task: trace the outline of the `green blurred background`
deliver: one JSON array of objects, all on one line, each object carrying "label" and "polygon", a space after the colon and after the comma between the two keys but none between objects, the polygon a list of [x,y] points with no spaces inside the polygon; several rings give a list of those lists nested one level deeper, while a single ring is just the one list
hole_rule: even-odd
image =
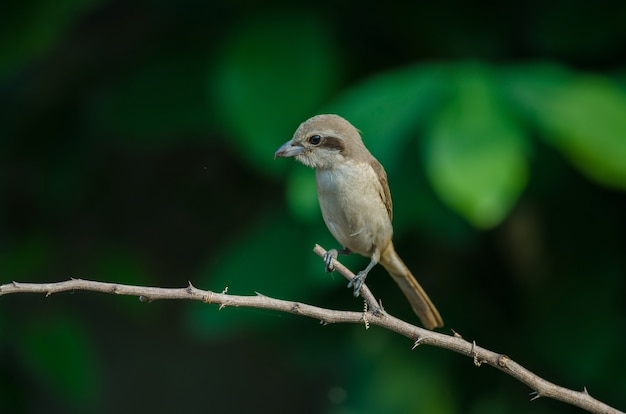
[{"label": "green blurred background", "polygon": [[[335,112],[351,120],[362,132],[366,143],[387,169],[394,201],[396,248],[427,289],[451,329],[487,348],[505,353],[547,379],[578,390],[586,386],[592,395],[624,410],[626,405],[623,353],[626,342],[626,2],[556,1],[505,4],[491,1],[348,2],[288,1],[30,1],[2,3],[0,10],[0,281],[56,282],[72,277],[166,287],[194,286],[237,294],[255,293],[341,309],[362,309],[338,274],[324,274],[322,261],[310,251],[315,243],[338,248],[319,216],[312,171],[290,160],[273,160],[273,151],[290,137],[301,121],[316,113]],[[275,312],[179,302],[140,303],[137,298],[80,292],[54,295],[8,295],[0,298],[0,413],[112,412],[433,413],[575,413],[579,410],[545,398],[529,403],[528,388],[490,367],[477,368],[465,357],[427,346],[411,351],[412,341],[381,329],[347,325],[322,326],[316,321]],[[367,280],[388,311],[411,322],[418,322],[397,288],[380,267]],[[358,271],[368,260],[351,256],[344,261]]]}]

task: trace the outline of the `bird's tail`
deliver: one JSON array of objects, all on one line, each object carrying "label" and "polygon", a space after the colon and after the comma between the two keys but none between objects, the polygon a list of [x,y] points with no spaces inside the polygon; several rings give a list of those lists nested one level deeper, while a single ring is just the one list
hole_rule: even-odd
[{"label": "bird's tail", "polygon": [[382,254],[379,262],[390,274],[399,286],[410,303],[414,311],[426,328],[431,329],[443,326],[443,320],[438,311],[424,290],[395,251],[392,243]]}]

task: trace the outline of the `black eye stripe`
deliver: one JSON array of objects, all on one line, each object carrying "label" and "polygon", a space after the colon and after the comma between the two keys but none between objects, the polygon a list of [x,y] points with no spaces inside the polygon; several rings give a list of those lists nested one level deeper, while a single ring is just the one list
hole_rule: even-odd
[{"label": "black eye stripe", "polygon": [[310,136],[306,141],[313,146],[317,146],[342,152],[345,150],[345,146],[343,140],[332,136],[323,136],[316,134]]},{"label": "black eye stripe", "polygon": [[340,139],[335,137],[329,136],[323,138],[322,144],[320,146],[330,149],[338,150],[338,151],[342,152],[345,150],[345,146],[343,140]]}]

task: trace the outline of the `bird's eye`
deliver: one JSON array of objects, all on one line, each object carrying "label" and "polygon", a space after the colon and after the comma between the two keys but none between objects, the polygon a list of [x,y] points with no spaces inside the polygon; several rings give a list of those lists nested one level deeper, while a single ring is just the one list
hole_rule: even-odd
[{"label": "bird's eye", "polygon": [[310,137],[309,136],[308,141],[309,143],[315,146],[319,144],[321,141],[321,136],[319,135],[314,135]]}]

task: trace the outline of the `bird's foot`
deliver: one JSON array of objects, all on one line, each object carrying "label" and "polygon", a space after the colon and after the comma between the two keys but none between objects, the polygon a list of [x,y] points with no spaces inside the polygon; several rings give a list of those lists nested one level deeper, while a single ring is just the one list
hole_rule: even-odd
[{"label": "bird's foot", "polygon": [[324,255],[323,260],[325,264],[325,271],[328,272],[332,272],[334,269],[334,265],[333,261],[337,258],[338,254],[338,250],[336,249],[332,249],[327,251]]},{"label": "bird's foot", "polygon": [[352,287],[354,291],[353,292],[354,296],[357,297],[360,295],[360,290],[363,285],[366,278],[367,274],[365,271],[361,271],[352,278],[348,284],[348,288]]},{"label": "bird's foot", "polygon": [[331,249],[327,251],[324,255],[323,260],[325,264],[325,268],[326,272],[332,272],[335,267],[333,261],[337,259],[339,253],[340,254],[347,255],[351,252],[348,248],[344,248],[339,250],[337,249]]}]

